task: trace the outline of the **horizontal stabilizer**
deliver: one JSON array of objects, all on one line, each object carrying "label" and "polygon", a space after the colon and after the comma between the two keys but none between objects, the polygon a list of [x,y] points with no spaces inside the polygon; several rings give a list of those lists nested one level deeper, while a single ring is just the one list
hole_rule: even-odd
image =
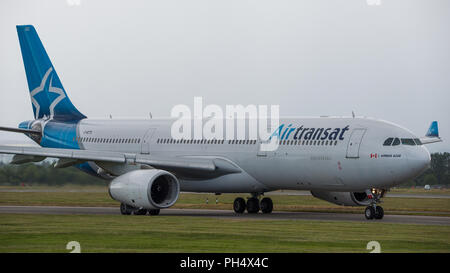
[{"label": "horizontal stabilizer", "polygon": [[33,134],[42,135],[42,132],[31,129],[14,128],[10,127],[1,127],[0,125],[0,131],[6,131],[20,133]]}]

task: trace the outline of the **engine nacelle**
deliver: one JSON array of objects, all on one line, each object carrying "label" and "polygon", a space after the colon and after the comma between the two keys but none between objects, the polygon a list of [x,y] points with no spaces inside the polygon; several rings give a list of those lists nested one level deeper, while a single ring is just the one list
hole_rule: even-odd
[{"label": "engine nacelle", "polygon": [[370,200],[365,192],[340,192],[320,191],[311,191],[311,194],[315,197],[319,199],[333,203],[338,205],[347,206],[367,206],[370,204]]},{"label": "engine nacelle", "polygon": [[109,186],[109,195],[115,200],[137,208],[154,209],[161,209],[170,207],[177,201],[180,190],[179,181],[174,175],[164,170],[152,169],[148,169],[146,170],[135,170],[119,176],[112,180]]}]

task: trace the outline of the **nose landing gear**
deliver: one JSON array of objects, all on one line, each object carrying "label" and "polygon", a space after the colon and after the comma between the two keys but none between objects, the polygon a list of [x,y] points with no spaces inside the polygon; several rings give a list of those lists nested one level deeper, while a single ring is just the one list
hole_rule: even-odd
[{"label": "nose landing gear", "polygon": [[371,204],[365,209],[365,218],[369,220],[376,219],[378,220],[383,218],[384,216],[384,211],[382,207],[376,204],[381,203],[381,198],[384,196],[385,190],[381,190],[373,189],[371,190],[366,190],[367,197],[369,198]]},{"label": "nose landing gear", "polygon": [[233,208],[235,212],[240,214],[247,210],[248,213],[255,214],[259,212],[261,209],[261,212],[265,214],[270,213],[273,211],[273,203],[271,199],[271,198],[266,197],[259,201],[261,194],[252,194],[252,197],[248,198],[247,202],[241,197],[239,197],[234,200]]},{"label": "nose landing gear", "polygon": [[380,206],[378,206],[374,205],[376,206],[370,206],[366,207],[365,214],[366,219],[370,220],[375,219],[382,219],[384,216],[384,211],[382,207]]}]

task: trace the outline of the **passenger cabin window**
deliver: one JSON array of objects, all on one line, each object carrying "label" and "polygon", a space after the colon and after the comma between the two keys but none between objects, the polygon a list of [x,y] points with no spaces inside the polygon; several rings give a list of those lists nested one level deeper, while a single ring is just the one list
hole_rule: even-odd
[{"label": "passenger cabin window", "polygon": [[385,140],[383,144],[383,146],[390,146],[392,143],[394,139],[395,138],[389,138]]}]

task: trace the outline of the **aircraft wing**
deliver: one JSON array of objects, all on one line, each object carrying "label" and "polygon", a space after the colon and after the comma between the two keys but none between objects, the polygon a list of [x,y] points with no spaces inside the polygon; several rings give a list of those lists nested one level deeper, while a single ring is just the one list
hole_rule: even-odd
[{"label": "aircraft wing", "polygon": [[[37,158],[41,160],[47,157],[58,158],[61,160],[66,160],[79,163],[87,161],[106,162],[129,164],[143,164],[151,166],[155,168],[173,171],[184,172],[193,172],[206,174],[220,174],[240,172],[239,168],[228,162],[222,159],[206,158],[176,157],[157,157],[145,154],[140,154],[116,152],[86,150],[47,148],[0,145],[0,153],[9,154],[13,154],[16,156],[25,156]],[[74,165],[73,163],[66,166]],[[27,162],[33,161],[32,159]]]}]

